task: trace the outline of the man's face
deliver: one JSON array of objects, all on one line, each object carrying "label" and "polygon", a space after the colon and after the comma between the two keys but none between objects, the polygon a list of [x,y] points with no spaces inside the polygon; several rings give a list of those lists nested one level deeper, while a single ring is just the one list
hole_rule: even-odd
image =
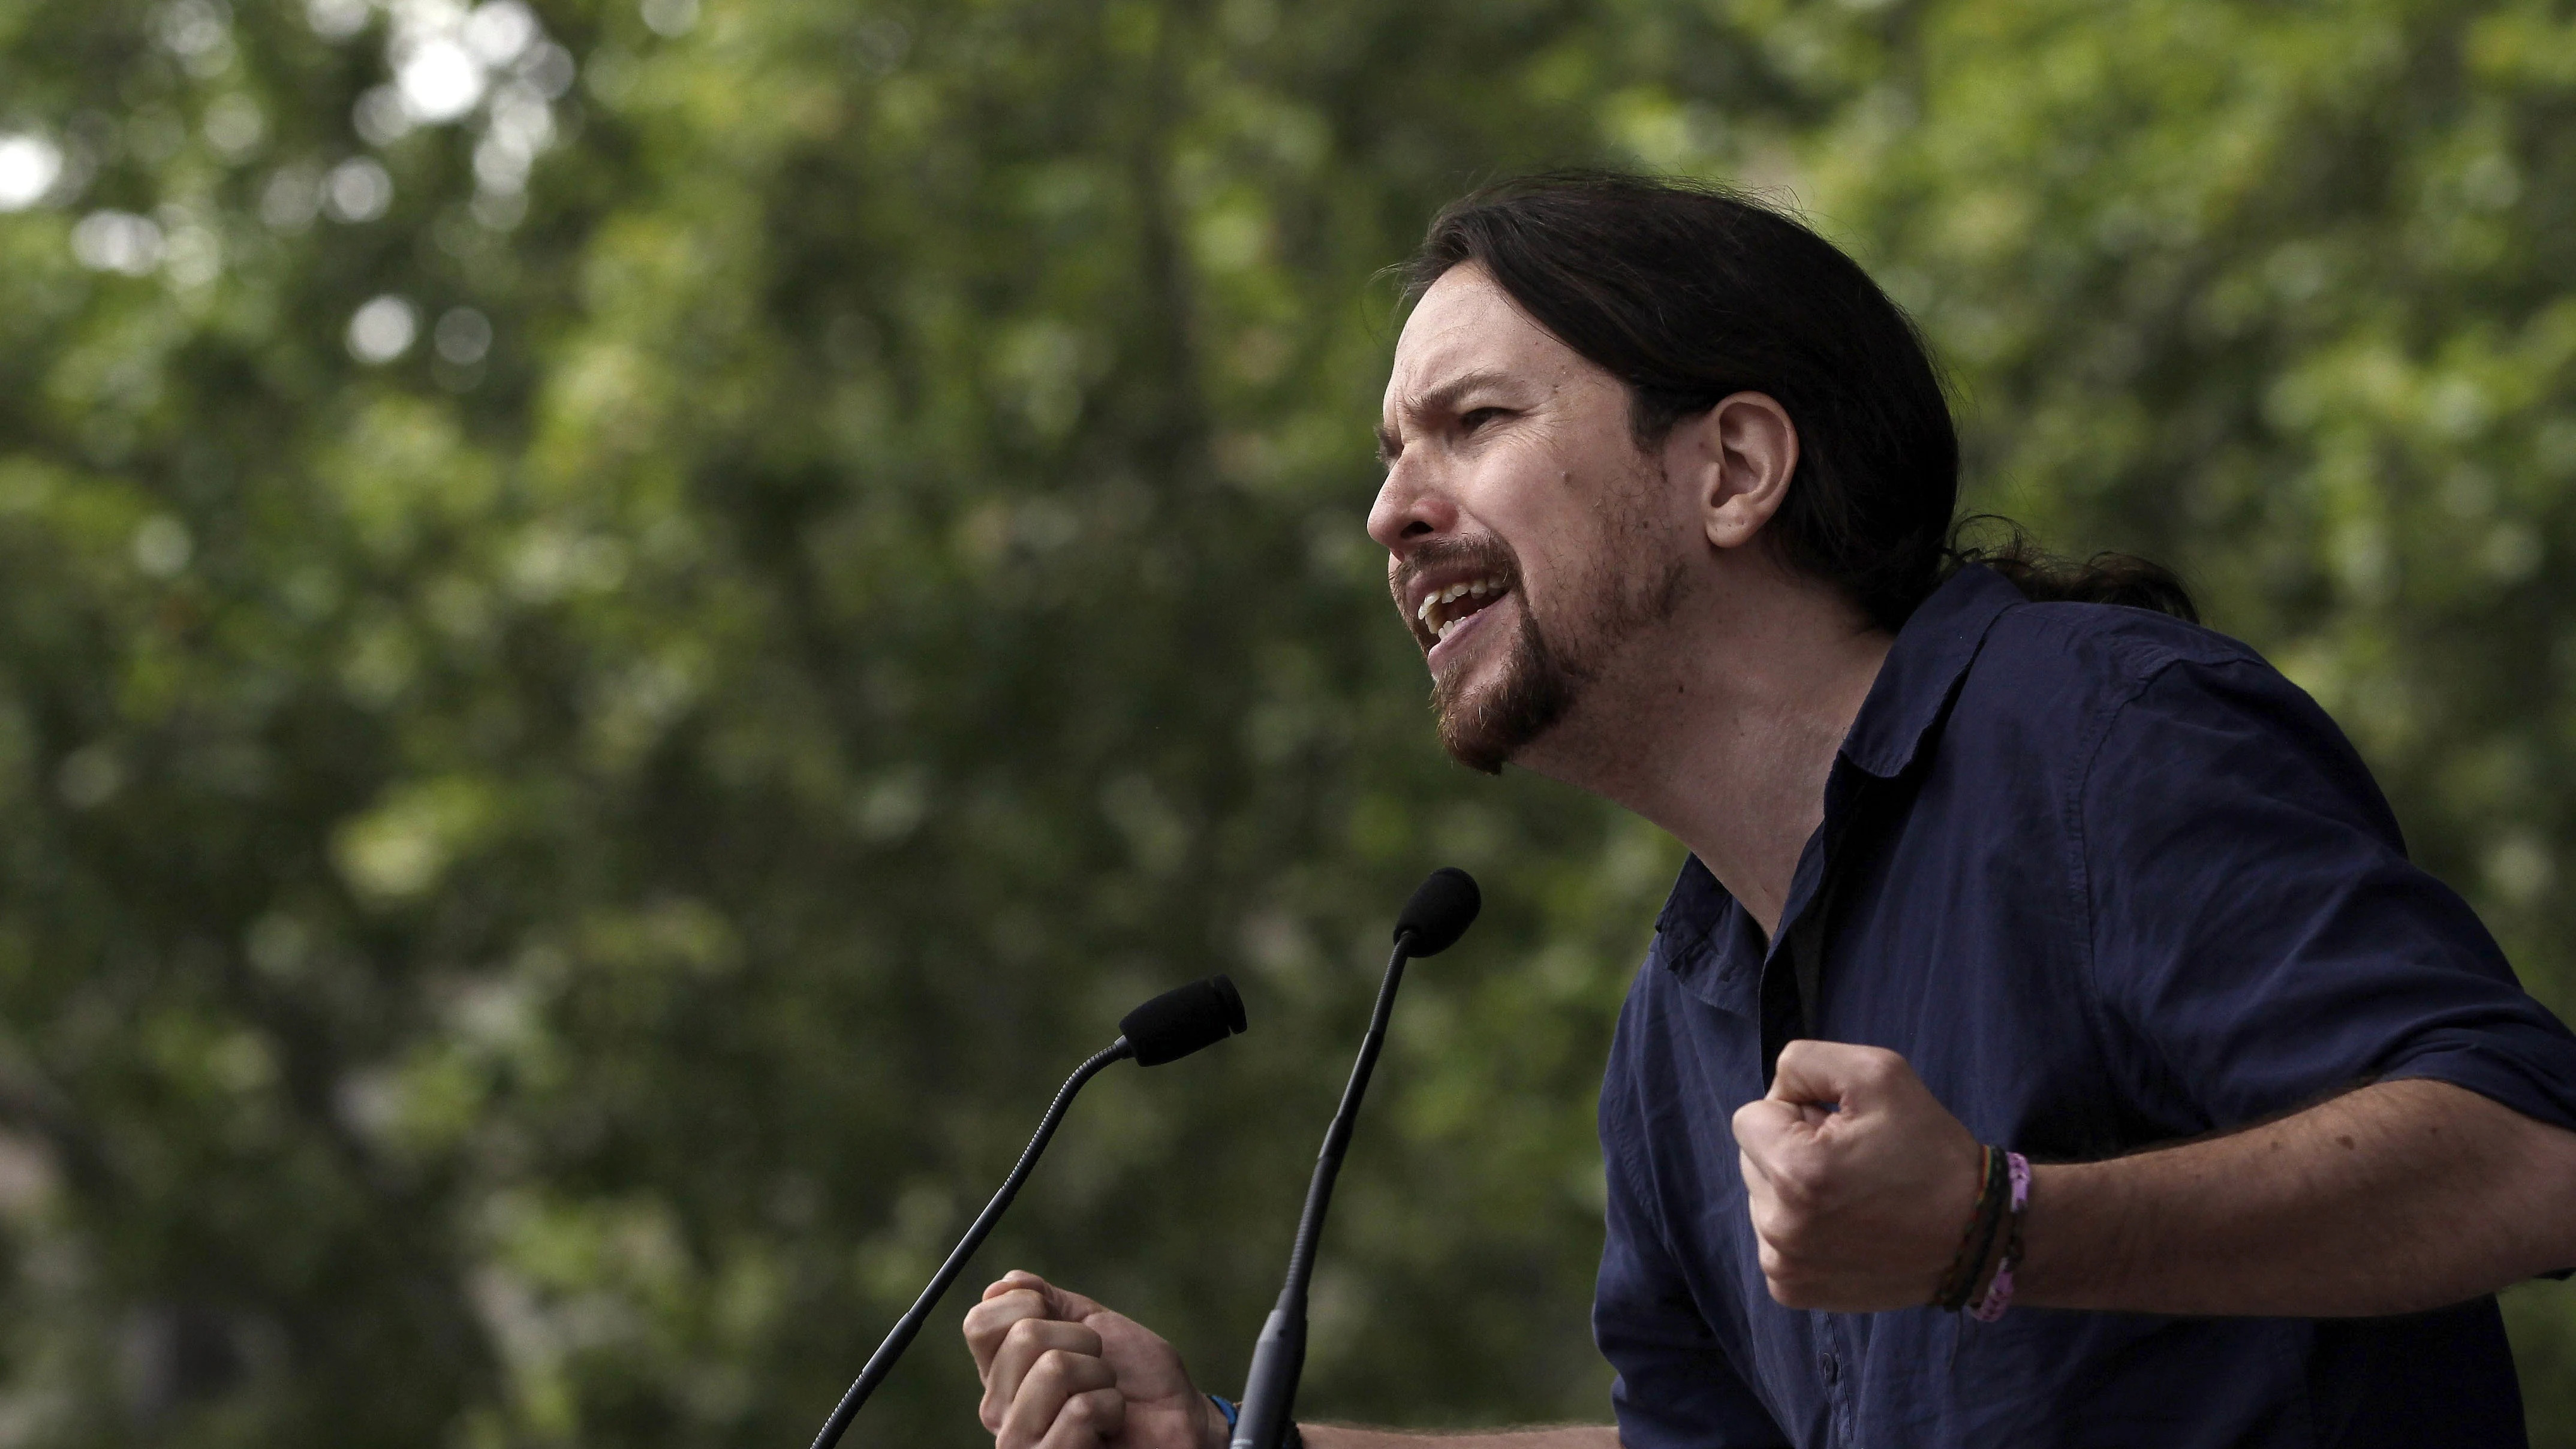
[{"label": "man's face", "polygon": [[1640,629],[1671,616],[1683,580],[1692,521],[1663,482],[1659,460],[1640,451],[1632,438],[1626,387],[1531,321],[1481,269],[1462,265],[1440,278],[1416,306],[1399,341],[1380,428],[1389,473],[1370,516],[1369,531],[1389,552],[1389,586],[1429,665],[1442,743],[1461,762],[1491,773],[1572,712],[1612,658]]}]

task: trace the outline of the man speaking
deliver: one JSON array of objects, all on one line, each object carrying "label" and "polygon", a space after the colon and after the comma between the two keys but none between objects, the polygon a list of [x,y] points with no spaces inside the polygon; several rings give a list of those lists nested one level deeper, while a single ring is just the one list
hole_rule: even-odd
[{"label": "man speaking", "polygon": [[[1387,474],[1370,518],[1402,617],[1425,650],[1443,745],[1480,771],[1515,764],[1618,801],[1691,849],[1621,1017],[1600,1103],[1609,1203],[1593,1330],[1616,1373],[1616,1425],[1466,1436],[1528,1449],[1970,1446],[2491,1446],[2525,1442],[2496,1289],[2576,1264],[2576,1037],[2529,997],[2466,904],[2407,860],[2395,821],[2354,750],[2313,702],[2243,645],[2199,627],[2172,576],[2131,559],[2064,568],[2016,547],[1980,563],[1952,548],[1958,447],[1932,364],[1903,315],[1849,259],[1790,219],[1716,189],[1591,175],[1513,183],[1450,207],[1422,246],[1380,428]],[[1024,1273],[997,1282],[965,1323],[999,1449],[1221,1449],[1226,1421],[1170,1347],[1131,1321]],[[1411,1435],[1307,1425],[1308,1449],[1394,1449]]]}]

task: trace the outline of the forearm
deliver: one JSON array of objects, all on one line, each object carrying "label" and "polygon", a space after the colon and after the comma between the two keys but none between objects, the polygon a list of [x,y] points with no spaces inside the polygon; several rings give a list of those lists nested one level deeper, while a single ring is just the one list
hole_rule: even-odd
[{"label": "forearm", "polygon": [[1301,1424],[1298,1429],[1307,1449],[1620,1449],[1615,1427],[1584,1425],[1441,1433],[1406,1432],[1350,1426]]},{"label": "forearm", "polygon": [[2034,1175],[2015,1301],[2044,1307],[2207,1315],[2355,1316],[2417,1311],[2459,1302],[2545,1271],[2576,1265],[2576,1134],[2536,1122],[2457,1086],[2412,1080],[2369,1086],[2274,1123],[2220,1138],[2098,1163],[2039,1166]]}]

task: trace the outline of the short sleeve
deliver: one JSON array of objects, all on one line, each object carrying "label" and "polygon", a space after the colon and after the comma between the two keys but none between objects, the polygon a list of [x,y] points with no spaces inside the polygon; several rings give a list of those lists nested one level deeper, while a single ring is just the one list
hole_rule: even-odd
[{"label": "short sleeve", "polygon": [[1609,1093],[1605,1093],[1603,1135],[1609,1187],[1605,1242],[1592,1316],[1596,1344],[1617,1375],[1611,1395],[1624,1449],[1785,1449],[1790,1443],[1732,1363],[1693,1302],[1683,1276],[1675,1269],[1622,1135],[1611,1125]]},{"label": "short sleeve", "polygon": [[2078,856],[2091,915],[2094,985],[2107,1007],[2112,1050],[2139,1099],[2203,1130],[2240,1125],[2368,1080],[2421,1077],[2455,1083],[2544,1122],[2576,1130],[2576,1036],[2520,987],[2501,951],[2462,898],[2407,860],[2395,820],[2354,749],[2313,701],[2259,659],[2173,660],[2110,716],[2082,785]]}]

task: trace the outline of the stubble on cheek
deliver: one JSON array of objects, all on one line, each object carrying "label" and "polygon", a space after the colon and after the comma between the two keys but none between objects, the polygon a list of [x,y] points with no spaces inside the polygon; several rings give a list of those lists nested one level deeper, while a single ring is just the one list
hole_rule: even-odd
[{"label": "stubble on cheek", "polygon": [[[1573,580],[1551,630],[1540,625],[1517,554],[1495,540],[1489,547],[1461,546],[1416,555],[1416,567],[1493,554],[1510,569],[1510,602],[1519,615],[1498,677],[1482,688],[1469,686],[1463,665],[1435,678],[1431,697],[1443,749],[1459,762],[1486,774],[1499,774],[1503,764],[1566,719],[1626,643],[1672,618],[1683,605],[1689,570],[1683,555],[1656,562],[1656,519],[1650,500],[1663,481],[1660,470],[1641,454],[1635,474],[1604,481],[1608,494],[1591,520],[1585,547],[1545,559],[1554,576]],[[1564,472],[1561,487],[1581,487],[1571,472]]]},{"label": "stubble on cheek", "polygon": [[1556,645],[1539,623],[1518,570],[1511,602],[1520,614],[1498,679],[1482,690],[1466,686],[1463,666],[1433,681],[1432,699],[1443,749],[1461,763],[1486,774],[1499,774],[1503,764],[1563,721],[1574,710],[1611,656],[1634,636],[1670,620],[1683,604],[1689,570],[1680,557],[1649,574],[1620,577],[1614,551],[1606,550],[1604,564],[1586,572],[1575,617]]}]

